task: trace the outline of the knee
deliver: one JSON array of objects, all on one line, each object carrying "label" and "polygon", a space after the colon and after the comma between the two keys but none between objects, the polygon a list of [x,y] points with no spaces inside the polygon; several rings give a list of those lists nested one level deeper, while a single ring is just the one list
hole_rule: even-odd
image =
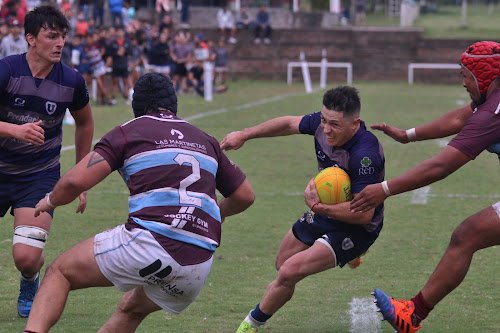
[{"label": "knee", "polygon": [[16,268],[21,272],[26,273],[30,273],[35,274],[40,268],[43,264],[43,256],[40,254],[27,251],[22,252],[18,251],[13,255]]},{"label": "knee", "polygon": [[280,284],[287,285],[294,285],[304,277],[300,275],[300,271],[296,268],[290,266],[292,265],[287,265],[286,262],[279,268],[278,272],[278,276],[277,280],[278,280]]},{"label": "knee", "polygon": [[472,217],[470,217],[465,220],[456,228],[452,234],[449,246],[455,248],[464,248],[462,249],[469,248],[474,249],[478,240],[478,237],[480,237],[478,230],[475,230],[475,224]]}]

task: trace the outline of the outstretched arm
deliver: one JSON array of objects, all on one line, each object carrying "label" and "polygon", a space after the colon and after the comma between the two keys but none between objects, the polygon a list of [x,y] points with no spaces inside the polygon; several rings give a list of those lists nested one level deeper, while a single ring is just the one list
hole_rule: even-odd
[{"label": "outstretched arm", "polygon": [[350,207],[352,212],[365,212],[375,207],[384,201],[389,195],[393,195],[413,190],[430,184],[443,179],[470,161],[470,158],[455,148],[448,145],[436,156],[424,161],[412,169],[400,175],[385,182],[377,184],[373,184],[366,187],[351,201]]},{"label": "outstretched arm", "polygon": [[256,138],[269,137],[283,136],[295,134],[300,134],[299,126],[302,116],[285,116],[272,119],[250,128],[247,128],[241,131],[232,132],[226,135],[222,140],[220,146],[224,150],[229,150],[233,149],[236,150],[243,146],[246,141]]},{"label": "outstretched arm", "polygon": [[473,112],[473,111],[469,104],[461,108],[450,111],[439,117],[427,123],[406,131],[383,123],[375,124],[370,127],[373,129],[382,131],[387,135],[399,142],[405,144],[414,141],[421,141],[431,139],[441,138],[458,133],[462,128],[467,120]]},{"label": "outstretched arm", "polygon": [[50,211],[58,206],[65,205],[71,202],[75,199],[84,191],[86,191],[105,179],[112,171],[110,166],[106,160],[102,156],[95,152],[91,152],[86,156],[76,165],[71,169],[59,180],[51,193],[39,201],[35,208],[35,218],[42,212]]}]

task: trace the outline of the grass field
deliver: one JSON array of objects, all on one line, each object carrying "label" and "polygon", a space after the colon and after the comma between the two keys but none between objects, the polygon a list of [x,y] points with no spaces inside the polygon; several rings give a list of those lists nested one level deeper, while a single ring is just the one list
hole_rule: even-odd
[{"label": "grass field", "polygon": [[[387,323],[372,322],[374,315],[368,306],[371,291],[377,286],[395,297],[411,298],[419,291],[438,262],[448,243],[452,230],[466,217],[499,200],[498,159],[484,152],[476,159],[446,179],[431,186],[426,203],[414,203],[414,193],[403,194],[386,200],[385,226],[380,236],[358,269],[338,268],[310,277],[298,284],[294,297],[266,325],[262,332],[327,332],[350,333],[393,332]],[[249,141],[241,150],[228,152],[228,156],[244,170],[256,193],[255,204],[244,213],[227,219],[223,226],[222,245],[217,251],[209,280],[196,301],[180,317],[158,311],[147,318],[137,332],[235,332],[241,321],[260,299],[267,285],[275,278],[274,257],[283,236],[306,208],[302,194],[307,182],[317,173],[312,136],[292,136]],[[179,115],[221,140],[227,132],[248,127],[277,116],[306,114],[320,109],[323,91],[305,95],[303,85],[288,86],[284,83],[239,81],[231,84],[228,94],[216,95],[212,104],[194,96],[180,96]],[[498,249],[490,248],[477,253],[467,277],[460,287],[439,304],[425,323],[422,332],[499,332],[496,322],[500,292]],[[362,100],[362,118],[368,125],[383,121],[402,128],[412,127],[468,102],[468,96],[459,83],[457,74],[457,86],[419,85],[409,86],[403,82],[366,82],[353,84],[359,89]],[[65,250],[96,233],[124,222],[127,216],[127,189],[116,172],[89,192],[87,211],[82,215],[75,215],[76,203],[57,209],[45,253],[47,264]],[[95,332],[110,316],[122,294],[114,288],[95,288],[71,293],[64,313],[52,332]],[[26,320],[17,317],[16,307],[19,279],[11,257],[12,219],[6,216],[0,229],[0,332],[22,332]],[[376,132],[385,149],[387,178],[394,176],[441,151],[443,141],[436,140],[401,145]],[[120,101],[117,107],[94,107],[97,140],[115,126],[132,118],[132,111]],[[63,171],[68,170],[74,162],[74,150],[62,151]],[[73,144],[73,128],[65,126],[64,146]],[[360,311],[366,315],[352,315]]]},{"label": "grass field", "polygon": [[[440,6],[436,13],[421,14],[414,23],[414,27],[420,27],[424,28],[424,37],[428,38],[459,39],[498,40],[498,28],[491,22],[496,22],[500,20],[500,9],[498,4],[493,7],[493,11],[490,13],[487,5],[483,4],[473,4],[469,1],[467,13],[466,25],[462,27],[461,20],[461,6]],[[400,26],[400,17],[387,17],[380,7],[375,13],[367,13],[366,25],[383,26]]]}]

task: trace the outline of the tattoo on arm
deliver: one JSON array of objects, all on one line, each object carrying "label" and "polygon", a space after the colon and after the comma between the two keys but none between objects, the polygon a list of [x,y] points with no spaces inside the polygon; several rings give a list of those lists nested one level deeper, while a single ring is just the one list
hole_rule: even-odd
[{"label": "tattoo on arm", "polygon": [[95,152],[92,152],[92,154],[89,159],[89,161],[87,167],[88,168],[90,168],[92,166],[104,161],[104,158]]}]

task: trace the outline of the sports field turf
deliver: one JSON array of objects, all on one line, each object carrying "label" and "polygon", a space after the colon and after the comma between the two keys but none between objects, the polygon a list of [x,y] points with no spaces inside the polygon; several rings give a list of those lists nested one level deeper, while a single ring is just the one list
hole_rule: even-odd
[{"label": "sports field turf", "polygon": [[[298,284],[293,298],[266,325],[262,332],[330,332],[349,333],[394,332],[386,323],[380,324],[372,311],[370,293],[376,286],[396,298],[410,298],[418,292],[438,262],[447,245],[452,231],[464,218],[499,200],[498,159],[489,153],[484,154],[441,182],[431,185],[427,192],[408,193],[387,199],[384,230],[358,269],[337,268],[308,278]],[[306,208],[302,193],[307,183],[317,173],[312,136],[292,136],[254,140],[246,143],[241,150],[228,152],[228,156],[242,168],[256,192],[256,201],[249,210],[238,216],[229,218],[224,222],[221,247],[216,251],[214,264],[208,281],[198,298],[184,313],[177,317],[160,311],[147,318],[137,332],[235,332],[241,321],[260,299],[267,285],[275,278],[274,257],[283,236]],[[256,82],[240,81],[231,83],[227,94],[215,95],[210,104],[195,96],[180,96],[179,115],[221,140],[227,132],[251,126],[274,117],[286,115],[302,115],[320,109],[323,90],[306,95],[301,84],[290,86],[280,82]],[[476,253],[469,273],[462,285],[437,306],[423,326],[421,332],[498,332],[497,318],[500,289],[498,249],[492,248]],[[362,118],[368,125],[377,122],[386,122],[406,129],[430,120],[447,111],[469,102],[469,97],[461,86],[457,72],[456,86],[428,85],[409,86],[404,82],[354,82],[362,98]],[[126,188],[118,174],[113,174],[89,192],[87,211],[82,215],[75,215],[76,203],[57,209],[46,250],[46,267],[56,256],[82,240],[125,221],[128,209]],[[64,313],[52,332],[96,332],[112,313],[122,293],[113,288],[94,288],[71,293]],[[26,320],[17,317],[16,308],[19,280],[11,255],[12,237],[12,217],[5,217],[0,228],[0,332],[22,332]],[[377,132],[385,149],[387,178],[394,176],[439,152],[446,140],[437,140],[401,145]],[[116,107],[94,107],[97,140],[110,129],[132,118],[131,109],[121,101]],[[69,146],[62,154],[63,171],[68,170],[74,162],[74,152]],[[65,125],[64,147],[72,144],[73,128]],[[328,83],[332,87],[340,83]]]}]

